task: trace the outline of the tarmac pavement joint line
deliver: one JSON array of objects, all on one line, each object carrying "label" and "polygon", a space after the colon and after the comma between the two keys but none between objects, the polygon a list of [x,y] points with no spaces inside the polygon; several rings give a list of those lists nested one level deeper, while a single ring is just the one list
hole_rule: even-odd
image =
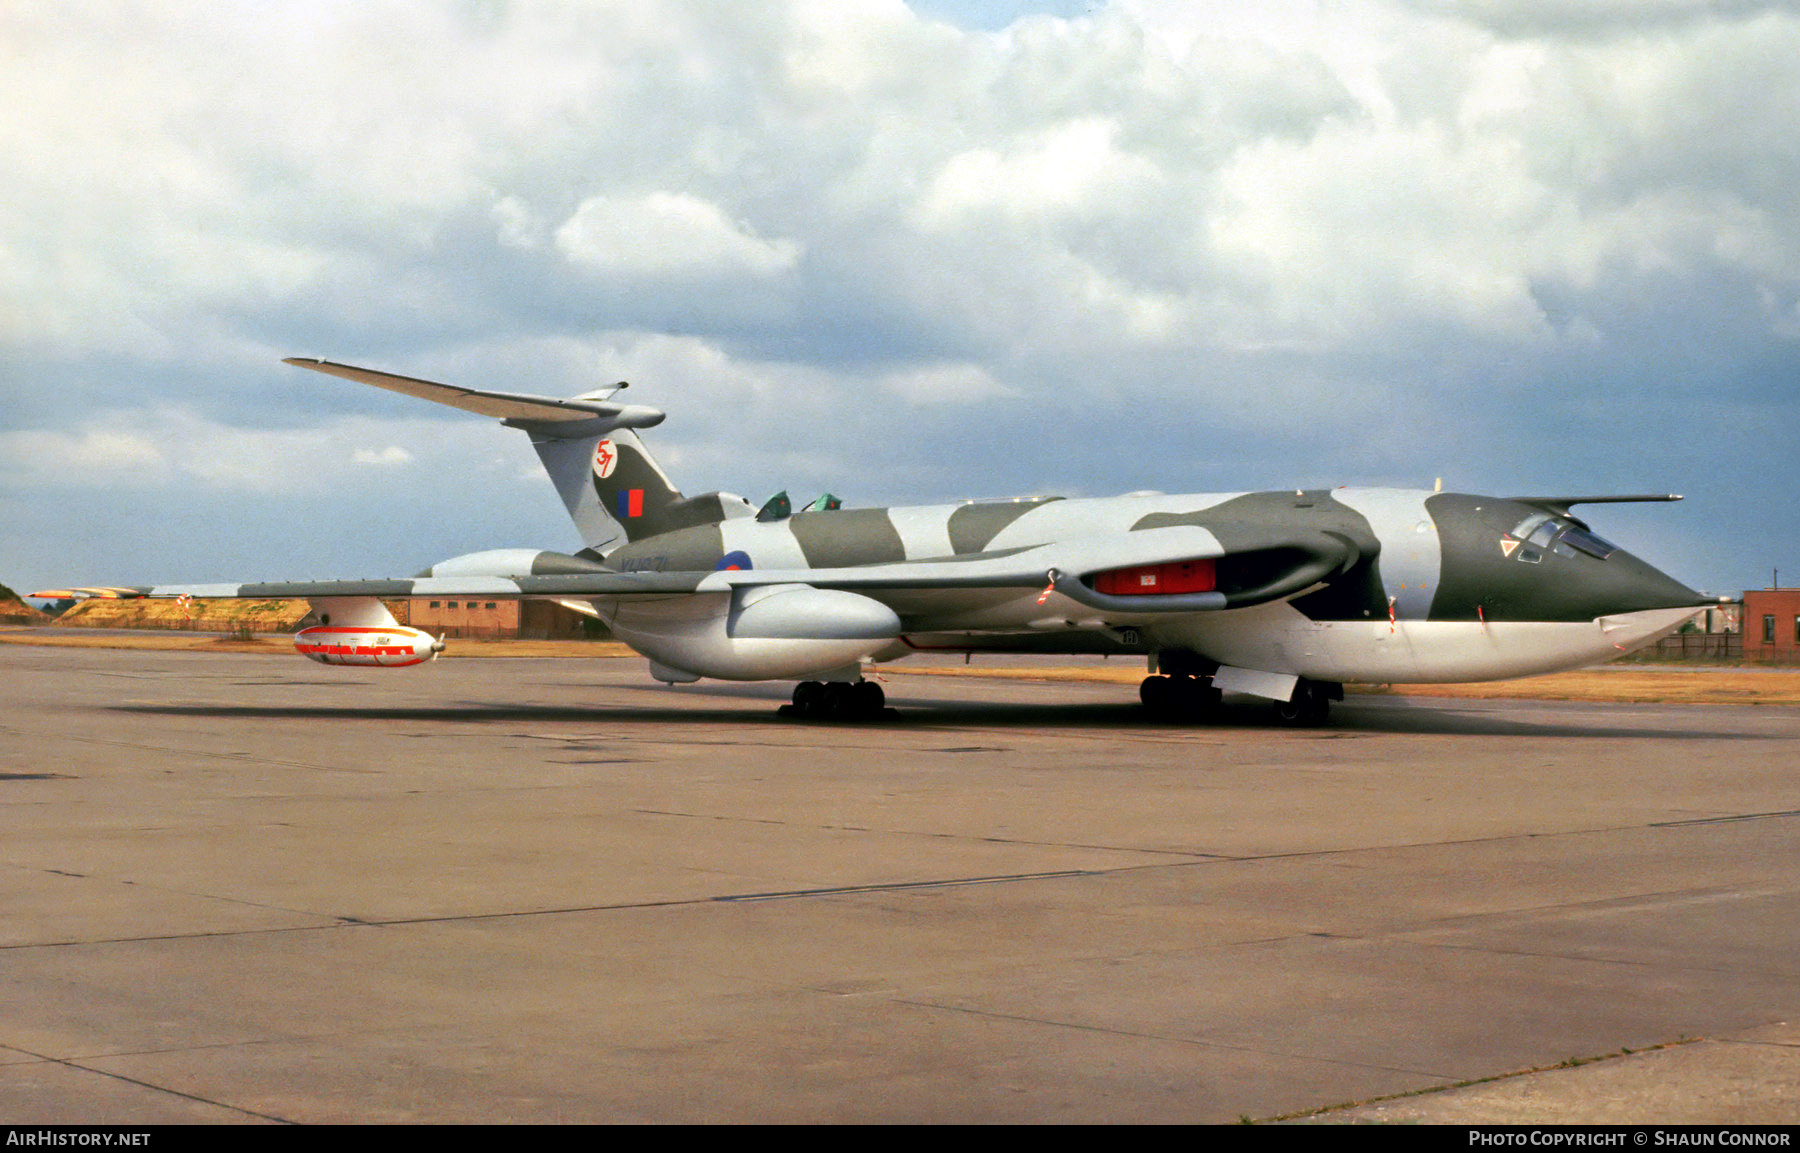
[{"label": "tarmac pavement joint line", "polygon": [[[24,1055],[42,1063],[62,1067],[78,1073],[90,1074],[212,1107],[259,1120],[291,1125],[300,1123],[291,1119],[260,1112],[240,1106],[186,1092],[81,1063],[72,1059],[51,1057],[8,1045],[0,1045],[0,1049]],[[108,1053],[110,1058],[141,1055],[132,1053]],[[23,1128],[24,1124],[16,1124],[14,1128]],[[202,1046],[209,1049],[217,1046]]]},{"label": "tarmac pavement joint line", "polygon": [[[1354,854],[1565,836],[1582,836],[1647,828],[1672,828],[1764,818],[1800,816],[1800,810],[1634,825],[1397,844],[1364,845],[1296,852],[1239,855],[1179,853],[1189,859],[1120,865],[1108,868],[908,881],[904,880],[766,892],[712,894],[708,896],[544,908],[454,913],[425,917],[373,918],[260,904],[217,894],[169,889],[162,890],[324,920],[328,923],[64,941],[0,943],[0,952],[8,950],[305,932],[348,927],[374,927],[463,922],[843,895],[850,894],[1098,877],[1146,870],[1261,861],[1323,859]],[[1590,908],[1597,912],[1642,906],[1773,895],[1774,891],[1742,893],[1707,891],[1703,893],[1680,891],[1632,894],[1591,902],[1558,903],[1423,922],[1413,926],[1388,926],[1386,932],[1413,932],[1468,920],[1481,921],[1548,911]],[[1524,956],[1559,956],[1563,954],[1444,945],[1436,947],[1483,952],[1508,952]],[[1332,934],[1333,939],[1361,939],[1356,935]]]},{"label": "tarmac pavement joint line", "polygon": [[[700,820],[770,825],[787,828],[794,827],[834,832],[878,833],[892,837],[913,837],[954,841],[971,839],[966,834],[842,824],[801,823],[768,818],[719,813],[708,813],[639,807],[631,811],[641,814]],[[984,843],[1125,853],[1137,856],[1171,856],[1195,863],[1260,859],[1198,850],[1129,846],[1062,840],[1050,840],[984,835],[973,839]],[[889,887],[893,885],[932,884],[937,882],[897,882],[881,884],[877,887]],[[1159,863],[1121,866],[1115,869],[1150,867],[1161,867]],[[1069,875],[1096,875],[1107,870],[1089,870]]]},{"label": "tarmac pavement joint line", "polygon": [[[1371,1062],[1324,1057],[1312,1052],[1297,1052],[1270,1047],[1228,1043],[1214,1040],[1092,1024],[1046,1017],[1007,1013],[977,1008],[895,997],[893,1003],[923,1009],[958,1013],[994,1020],[1009,1021],[1108,1036],[1128,1037],[1221,1052],[1270,1056],[1337,1067],[1380,1070],[1411,1076],[1435,1076],[1432,1071]],[[1415,1093],[1435,1092],[1436,1087],[1411,1091]],[[1348,1105],[1325,1108],[1354,1107]]]},{"label": "tarmac pavement joint line", "polygon": [[1064,870],[1032,873],[876,883],[779,891],[740,893],[596,905],[461,913],[422,917],[364,918],[346,914],[328,914],[282,909],[303,916],[331,919],[328,923],[45,942],[20,942],[0,945],[0,951],[73,947],[213,938],[245,937],[349,928],[374,928],[461,922],[766,901],[868,893],[1017,883],[1104,875],[1108,870]]},{"label": "tarmac pavement joint line", "polygon": [[1576,1068],[1601,1062],[1613,1061],[1634,1055],[1672,1049],[1706,1040],[1698,1037],[1683,1037],[1675,1040],[1651,1045],[1628,1048],[1589,1057],[1571,1057],[1555,1063],[1525,1068],[1354,1101],[1341,1102],[1307,1110],[1261,1118],[1240,1117],[1243,1124],[1264,1124],[1300,1121],[1314,1118],[1329,1119],[1329,1115],[1355,1109],[1397,1101],[1425,1097],[1435,1094],[1474,1086],[1502,1082],[1540,1073]]},{"label": "tarmac pavement joint line", "polygon": [[1652,823],[1645,827],[1660,828],[1668,828],[1789,817],[1800,816],[1800,810],[1777,810],[1773,811],[1703,817]]}]

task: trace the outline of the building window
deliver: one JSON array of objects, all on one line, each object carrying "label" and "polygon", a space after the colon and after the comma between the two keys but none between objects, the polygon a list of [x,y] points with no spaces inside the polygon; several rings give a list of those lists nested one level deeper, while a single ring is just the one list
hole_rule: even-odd
[{"label": "building window", "polygon": [[1794,624],[1795,632],[1795,644],[1800,647],[1800,615],[1796,615]]},{"label": "building window", "polygon": [[[492,610],[497,608],[496,602],[486,602],[485,609]],[[1797,630],[1800,630],[1800,617],[1796,617],[1796,624]]]},{"label": "building window", "polygon": [[1770,644],[1775,643],[1775,616],[1771,614],[1764,614],[1763,619],[1763,643]]},{"label": "building window", "polygon": [[429,608],[436,609],[440,608],[440,602],[435,600],[434,600],[429,602]]}]

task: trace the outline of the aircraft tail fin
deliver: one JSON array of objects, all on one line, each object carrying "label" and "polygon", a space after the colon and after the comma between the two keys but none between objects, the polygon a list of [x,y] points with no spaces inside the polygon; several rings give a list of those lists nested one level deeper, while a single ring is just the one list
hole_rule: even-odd
[{"label": "aircraft tail fin", "polygon": [[567,399],[465,388],[316,359],[287,358],[286,363],[500,419],[503,424],[526,431],[589,551],[600,556],[624,542],[749,513],[734,506],[738,499],[711,493],[687,499],[668,479],[634,431],[659,425],[666,415],[657,409],[611,401],[625,383]]},{"label": "aircraft tail fin", "polygon": [[590,551],[603,555],[618,545],[696,523],[688,500],[677,490],[637,436],[630,429],[616,429],[563,438],[534,429],[532,443]]}]

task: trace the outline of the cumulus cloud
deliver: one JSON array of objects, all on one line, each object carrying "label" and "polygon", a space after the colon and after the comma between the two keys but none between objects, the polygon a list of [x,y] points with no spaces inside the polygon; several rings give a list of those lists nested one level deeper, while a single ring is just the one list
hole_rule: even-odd
[{"label": "cumulus cloud", "polygon": [[31,429],[0,433],[0,477],[21,488],[60,487],[113,483],[163,477],[170,466],[161,444],[151,437],[104,428],[89,428],[74,432]]},{"label": "cumulus cloud", "polygon": [[387,468],[407,465],[412,463],[414,459],[413,455],[405,449],[397,445],[389,445],[379,450],[363,448],[354,450],[350,458],[357,464]]},{"label": "cumulus cloud", "polygon": [[64,492],[125,487],[173,496],[205,490],[254,498],[274,494],[324,494],[351,480],[354,465],[389,469],[414,463],[414,453],[394,442],[380,448],[362,447],[375,437],[392,436],[420,446],[433,446],[432,464],[467,468],[469,461],[494,458],[497,440],[483,444],[476,426],[424,420],[386,422],[358,416],[295,428],[245,428],[222,423],[186,409],[122,409],[85,416],[80,426],[64,430],[34,429],[0,432],[0,484],[7,489],[43,489]]},{"label": "cumulus cloud", "polygon": [[597,196],[584,200],[555,233],[555,244],[572,262],[592,272],[637,277],[670,277],[680,279],[766,278],[793,271],[800,257],[800,245],[790,240],[764,240],[731,219],[716,205],[688,194],[655,192],[636,197]]},{"label": "cumulus cloud", "polygon": [[[1746,0],[1265,0],[1047,2],[791,0],[704,6],[684,0],[284,3],[223,12],[144,2],[10,6],[0,13],[0,97],[13,111],[0,128],[0,387],[12,401],[0,446],[5,499],[30,500],[47,485],[177,483],[248,492],[430,474],[435,456],[393,432],[406,401],[288,383],[276,358],[300,351],[472,384],[572,394],[624,376],[673,415],[655,438],[714,485],[813,484],[833,468],[904,498],[1041,486],[1017,419],[1079,427],[1089,411],[1123,414],[1132,431],[1024,435],[1051,456],[1118,449],[1132,461],[1078,470],[1132,488],[1287,483],[1287,470],[1339,465],[1326,481],[1408,477],[1455,426],[1490,431],[1449,453],[1498,487],[1679,487],[1679,478],[1611,476],[1641,458],[1586,436],[1578,449],[1524,455],[1510,447],[1605,413],[1623,440],[1676,436],[1701,398],[1791,394],[1800,335],[1800,5]],[[492,519],[479,497],[448,497],[447,525]],[[937,431],[934,468],[922,469],[902,427]],[[109,427],[96,415],[130,410],[199,416]],[[943,467],[945,436],[967,440],[970,466]],[[380,412],[382,424],[350,437],[350,409]]]},{"label": "cumulus cloud", "polygon": [[1750,17],[1771,10],[1795,11],[1794,4],[1780,0],[1408,0],[1408,6],[1418,11],[1471,21],[1512,36],[1567,35],[1635,35],[1647,29],[1692,24],[1696,22]]},{"label": "cumulus cloud", "polygon": [[1095,212],[1118,213],[1135,185],[1155,183],[1158,173],[1148,161],[1121,151],[1116,145],[1117,125],[1101,117],[1085,117],[1028,135],[1005,152],[990,148],[973,149],[951,157],[932,179],[916,210],[923,227],[938,230],[954,228],[990,212],[1014,220],[1048,221]]},{"label": "cumulus cloud", "polygon": [[1017,391],[1004,385],[978,364],[947,364],[915,368],[891,373],[883,378],[881,385],[915,405],[971,405],[1002,397],[1017,397]]}]

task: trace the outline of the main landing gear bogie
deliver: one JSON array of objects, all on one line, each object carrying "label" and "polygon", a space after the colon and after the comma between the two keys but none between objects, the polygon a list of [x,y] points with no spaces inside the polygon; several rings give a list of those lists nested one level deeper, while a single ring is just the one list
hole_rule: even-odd
[{"label": "main landing gear bogie", "polygon": [[856,682],[840,681],[825,682],[805,681],[796,685],[791,703],[783,706],[777,711],[782,715],[819,720],[861,721],[878,718],[886,713],[885,693],[875,681],[861,680]]},{"label": "main landing gear bogie", "polygon": [[1161,718],[1176,719],[1209,719],[1218,713],[1222,693],[1212,684],[1210,676],[1184,675],[1151,675],[1140,683],[1140,700],[1149,712]]}]

